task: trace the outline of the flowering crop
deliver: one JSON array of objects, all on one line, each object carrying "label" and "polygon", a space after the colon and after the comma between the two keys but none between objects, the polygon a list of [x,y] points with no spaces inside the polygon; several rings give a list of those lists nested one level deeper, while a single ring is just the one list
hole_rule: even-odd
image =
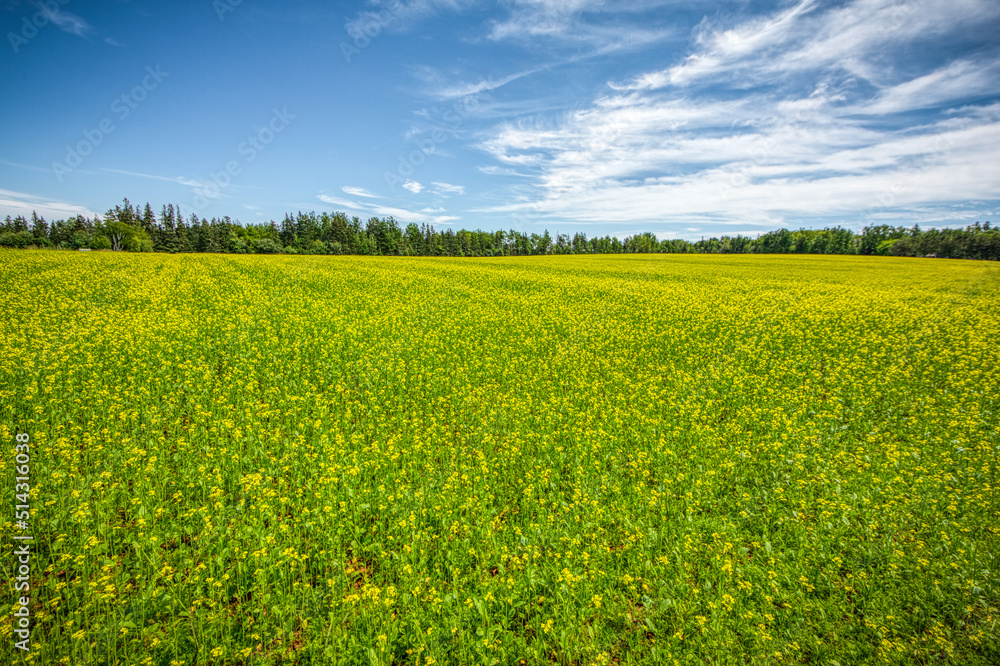
[{"label": "flowering crop", "polygon": [[[913,663],[994,664],[1000,662],[1000,504],[996,492],[1000,431],[1000,265],[945,260],[816,256],[638,255],[488,259],[133,255],[0,251],[0,442],[4,537],[19,533],[13,514],[15,432],[31,434],[32,652],[13,649],[12,581],[0,617],[3,661],[45,664],[490,664]],[[5,545],[0,571],[11,582],[16,562]]]}]

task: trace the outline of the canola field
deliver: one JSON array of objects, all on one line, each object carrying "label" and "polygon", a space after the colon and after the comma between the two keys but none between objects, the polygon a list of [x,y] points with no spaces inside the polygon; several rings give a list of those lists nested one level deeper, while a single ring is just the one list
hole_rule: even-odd
[{"label": "canola field", "polygon": [[[0,458],[3,599],[0,603],[0,663],[192,666],[199,664],[575,664],[1000,664],[1000,499],[997,495],[1000,425],[1000,265],[980,262],[868,257],[677,255],[583,256],[482,259],[172,255],[1,251]],[[31,535],[29,591],[17,591],[21,565],[14,551]],[[15,647],[27,612],[31,650]],[[19,525],[15,508],[26,498],[31,517]],[[15,491],[23,471],[31,481],[29,498]]]}]

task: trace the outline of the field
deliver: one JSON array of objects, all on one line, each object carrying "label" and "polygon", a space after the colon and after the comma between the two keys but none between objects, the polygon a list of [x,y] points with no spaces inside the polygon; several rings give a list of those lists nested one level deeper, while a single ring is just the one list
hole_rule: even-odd
[{"label": "field", "polygon": [[[0,251],[0,421],[4,590],[0,662],[43,664],[829,664],[1000,664],[1000,503],[996,492],[1000,425],[1000,266],[993,263],[893,258],[801,256],[649,255],[493,259],[286,257]],[[30,532],[30,652],[15,650],[17,547]],[[17,433],[30,436],[30,521],[14,523]]]}]

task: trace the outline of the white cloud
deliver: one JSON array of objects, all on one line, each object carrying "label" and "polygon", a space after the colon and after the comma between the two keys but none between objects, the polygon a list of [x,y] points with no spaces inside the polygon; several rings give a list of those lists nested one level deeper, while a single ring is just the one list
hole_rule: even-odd
[{"label": "white cloud", "polygon": [[[477,212],[528,214],[542,221],[565,219],[580,223],[674,222],[779,226],[809,217],[861,215],[888,208],[936,210],[960,200],[994,200],[1000,188],[1000,105],[982,106],[983,100],[1000,94],[1000,65],[995,57],[962,57],[928,66],[914,77],[912,58],[904,58],[910,69],[882,66],[897,54],[895,44],[959,30],[977,20],[1000,17],[1000,5],[972,0],[956,0],[954,4],[925,0],[926,10],[891,0],[856,0],[834,8],[807,0],[770,15],[718,29],[704,22],[698,29],[693,52],[676,65],[635,76],[579,110],[555,116],[524,117],[497,125],[478,145],[500,164],[478,168],[485,173],[531,177],[536,191],[510,189],[512,203],[484,208]],[[895,115],[922,112],[920,121]],[[928,16],[939,18],[942,23],[930,28]]]},{"label": "white cloud", "polygon": [[338,206],[354,212],[365,210],[369,204],[355,201],[341,199],[339,198],[324,194],[321,194],[316,197],[320,200],[333,206]]},{"label": "white cloud", "polygon": [[900,46],[912,49],[927,41],[996,19],[1000,14],[1000,4],[991,0],[870,0],[856,0],[804,20],[797,33],[798,44],[770,62],[769,71],[777,72],[799,71],[828,66],[840,67],[870,81],[881,83],[893,69],[881,62],[883,55]]},{"label": "white cloud", "polygon": [[191,179],[181,176],[171,177],[117,169],[107,168],[101,168],[101,170],[106,172],[145,178],[175,183],[192,187],[203,187],[208,185],[209,181],[199,181],[195,179]]},{"label": "white cloud", "polygon": [[418,194],[425,188],[421,183],[408,179],[403,183],[402,187],[407,190],[414,194]]},{"label": "white cloud", "polygon": [[418,211],[366,201],[356,201],[346,200],[324,194],[320,194],[316,197],[321,201],[334,207],[344,209],[349,212],[372,216],[387,217],[391,216],[403,224],[414,223],[449,224],[460,217],[442,214],[446,210],[442,208],[434,209],[426,208]]},{"label": "white cloud", "polygon": [[357,196],[371,198],[380,198],[379,196],[363,188],[350,186],[345,186],[341,188],[343,192],[353,196]]},{"label": "white cloud", "polygon": [[[508,4],[509,14],[504,20],[494,21],[488,37],[495,41],[516,41],[535,46],[542,39],[574,45],[586,44],[604,50],[630,48],[658,41],[674,34],[672,30],[649,28],[642,14],[663,5],[682,4],[672,0],[621,0],[611,3],[600,0],[514,0]],[[634,20],[628,21],[629,14],[635,14]],[[614,14],[614,20],[609,20],[608,14]]]},{"label": "white cloud", "polygon": [[73,204],[35,195],[0,189],[0,210],[4,216],[9,215],[14,217],[21,215],[30,220],[32,212],[36,212],[50,222],[61,219],[65,219],[79,215],[91,218],[97,217],[97,213],[83,205]]},{"label": "white cloud", "polygon": [[511,15],[507,20],[495,22],[490,37],[495,40],[500,40],[513,38],[520,39],[543,36],[562,36],[567,32],[583,10],[593,7],[600,3],[594,0],[514,0],[511,4]]},{"label": "white cloud", "polygon": [[671,86],[684,86],[707,82],[714,83],[720,75],[750,75],[741,83],[762,82],[821,67],[841,68],[864,79],[879,82],[893,69],[878,61],[886,51],[898,45],[909,45],[992,20],[1000,16],[1000,6],[990,0],[855,0],[835,8],[823,7],[814,0],[802,0],[797,4],[764,17],[753,18],[733,27],[713,27],[711,23],[703,22],[696,34],[697,49],[677,64],[640,75],[629,81],[611,86],[621,90],[653,90]]},{"label": "white cloud", "polygon": [[210,199],[217,199],[221,197],[221,188],[215,183],[211,181],[205,180],[192,179],[181,176],[170,177],[131,171],[108,168],[101,168],[102,171],[143,178],[156,180],[173,183],[192,188],[194,193]]},{"label": "white cloud", "polygon": [[380,216],[391,216],[401,223],[415,223],[444,224],[459,219],[457,216],[439,215],[431,215],[424,213],[396,207],[381,206],[376,209],[376,213]]},{"label": "white cloud", "polygon": [[477,95],[495,90],[512,82],[539,72],[544,68],[535,68],[514,73],[497,79],[491,78],[483,78],[474,83],[443,84],[437,89],[432,91],[432,95],[441,99],[453,99],[466,97],[472,95]]},{"label": "white cloud", "polygon": [[703,30],[698,40],[703,49],[686,57],[680,64],[661,70],[644,74],[628,84],[612,86],[621,89],[649,90],[671,85],[682,85],[736,66],[750,57],[782,44],[790,38],[797,21],[816,6],[815,0],[803,0],[797,4],[772,16],[751,20],[737,27],[712,33]]},{"label": "white cloud", "polygon": [[515,169],[506,167],[502,167],[495,165],[481,165],[476,168],[481,172],[487,175],[512,176],[523,177],[531,177],[530,174],[520,172]]},{"label": "white cloud", "polygon": [[54,170],[50,167],[41,167],[33,165],[29,165],[16,162],[0,159],[0,164],[2,164],[14,168],[22,170],[48,174],[52,175]]},{"label": "white cloud", "polygon": [[432,181],[431,185],[434,187],[434,193],[440,195],[444,196],[452,194],[465,195],[465,190],[464,186],[451,184],[443,182]]},{"label": "white cloud", "polygon": [[412,28],[415,23],[437,12],[444,11],[460,11],[476,3],[476,0],[391,0],[385,1],[371,0],[372,9],[359,12],[345,23],[345,29],[351,38],[358,39],[364,37],[375,40],[382,31],[404,31]]},{"label": "white cloud", "polygon": [[620,178],[597,180],[593,186],[569,191],[558,185],[580,179],[587,166],[576,162],[554,169],[544,186],[545,196],[539,200],[491,208],[488,212],[530,211],[540,218],[564,218],[589,222],[690,221],[697,216],[708,216],[719,222],[740,223],[762,218],[775,227],[795,217],[860,213],[872,209],[942,203],[959,200],[995,198],[1000,176],[1000,167],[995,160],[982,160],[983,155],[1000,154],[1000,118],[990,124],[950,129],[943,123],[920,137],[885,138],[871,145],[821,153],[810,160],[797,160],[783,148],[757,162],[748,158],[673,176],[631,182]]},{"label": "white cloud", "polygon": [[82,36],[92,28],[81,16],[62,10],[57,3],[51,2],[38,4],[39,9],[48,19],[51,23],[65,32],[79,36]]},{"label": "white cloud", "polygon": [[857,109],[858,113],[881,115],[935,107],[983,95],[1000,95],[1000,64],[995,60],[976,62],[964,59],[953,62],[930,73],[885,89],[873,103]]}]

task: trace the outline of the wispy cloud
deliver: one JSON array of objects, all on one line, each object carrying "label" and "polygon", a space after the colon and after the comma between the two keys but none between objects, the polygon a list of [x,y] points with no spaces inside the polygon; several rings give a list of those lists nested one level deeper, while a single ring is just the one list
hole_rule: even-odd
[{"label": "wispy cloud", "polygon": [[402,187],[410,192],[414,194],[418,194],[425,188],[421,183],[407,179],[403,184]]},{"label": "wispy cloud", "polygon": [[325,194],[321,194],[316,197],[325,203],[335,206],[339,206],[349,211],[353,211],[355,212],[367,209],[372,204],[356,201],[348,200]]},{"label": "wispy cloud", "polygon": [[967,27],[997,19],[996,4],[983,0],[857,0],[835,7],[824,6],[815,0],[802,0],[796,4],[767,16],[756,17],[730,27],[714,25],[711,21],[704,21],[696,32],[696,49],[677,63],[666,68],[642,74],[628,82],[612,85],[621,90],[652,90],[670,85],[685,86],[704,82],[716,84],[720,75],[744,76],[743,84],[787,77],[791,73],[833,67],[870,81],[883,82],[885,75],[894,69],[885,59],[897,47],[931,40]]},{"label": "wispy cloud", "polygon": [[997,54],[992,54],[983,63],[964,59],[958,60],[931,72],[883,90],[873,102],[857,109],[858,114],[883,115],[944,106],[984,96],[1000,96],[1000,61]]},{"label": "wispy cloud", "polygon": [[351,213],[384,217],[391,216],[401,223],[432,224],[449,224],[454,221],[460,219],[458,216],[441,214],[447,212],[443,209],[429,209],[425,208],[419,211],[415,211],[395,206],[390,206],[375,202],[348,200],[322,193],[316,196],[321,201],[331,206]]},{"label": "wispy cloud", "polygon": [[51,23],[65,32],[79,36],[85,35],[91,28],[88,22],[81,17],[75,14],[64,10],[55,2],[39,2],[37,5],[39,9],[48,19]]},{"label": "wispy cloud", "polygon": [[[891,0],[856,0],[833,8],[806,0],[773,13],[719,26],[704,21],[696,30],[692,51],[669,67],[636,74],[624,82],[609,82],[610,92],[569,113],[523,117],[494,126],[479,145],[499,163],[479,170],[497,175],[528,175],[535,186],[535,197],[511,191],[512,202],[478,209],[490,213],[530,214],[540,220],[567,219],[584,223],[645,221],[778,226],[809,217],[865,215],[874,210],[942,210],[957,201],[1000,199],[1000,166],[992,156],[1000,152],[1000,105],[991,103],[1000,95],[1000,72],[995,54],[957,55],[945,63],[907,59],[901,67],[904,40],[948,35],[975,21],[998,21],[1000,6],[986,1],[962,0],[952,3],[924,0],[918,10]],[[928,16],[938,16],[942,23],[930,29]]]},{"label": "wispy cloud", "polygon": [[482,173],[493,176],[509,176],[526,178],[530,178],[531,174],[521,172],[509,167],[503,167],[496,165],[480,165],[476,168]]},{"label": "wispy cloud", "polygon": [[0,164],[21,170],[36,172],[40,173],[53,174],[53,169],[50,167],[41,167],[32,165],[28,165],[16,162],[0,159]]},{"label": "wispy cloud", "polygon": [[194,193],[210,199],[218,199],[221,195],[221,188],[211,181],[194,179],[181,176],[165,176],[132,171],[108,168],[102,168],[101,170],[106,172],[172,183],[191,188]]},{"label": "wispy cloud", "polygon": [[514,0],[508,4],[509,14],[505,19],[493,21],[488,36],[493,41],[511,41],[535,45],[541,40],[578,46],[584,44],[604,50],[626,48],[659,41],[674,34],[673,29],[651,28],[647,24],[648,12],[660,6],[682,3],[627,0],[611,3],[600,0]]},{"label": "wispy cloud", "polygon": [[345,29],[349,35],[366,35],[370,38],[385,30],[405,31],[413,28],[416,23],[438,12],[444,11],[457,12],[476,4],[476,0],[370,0],[370,9],[362,10],[345,21]]},{"label": "wispy cloud", "polygon": [[0,189],[0,208],[13,216],[22,215],[29,219],[33,211],[50,221],[82,215],[91,218],[99,215],[85,206],[56,200],[36,195]]},{"label": "wispy cloud", "polygon": [[546,68],[532,68],[497,78],[482,78],[478,81],[473,83],[459,83],[455,84],[443,83],[432,92],[433,96],[443,100],[462,98],[496,90],[510,83],[541,71]]},{"label": "wispy cloud", "polygon": [[433,186],[435,194],[445,196],[454,194],[461,195],[465,195],[465,187],[460,185],[456,185],[443,182],[432,181],[431,185]]},{"label": "wispy cloud", "polygon": [[380,198],[379,196],[363,188],[350,186],[341,187],[342,191],[352,196],[357,196],[371,198]]},{"label": "wispy cloud", "polygon": [[209,185],[208,181],[201,181],[180,176],[165,176],[125,170],[108,168],[102,168],[101,170],[106,172],[132,176],[180,184],[191,187],[203,187]]},{"label": "wispy cloud", "polygon": [[703,77],[710,76],[730,68],[737,67],[748,58],[780,46],[788,41],[794,33],[797,21],[816,6],[815,0],[803,0],[797,4],[774,15],[750,20],[734,28],[712,31],[706,28],[704,24],[700,27],[697,42],[702,48],[686,57],[682,62],[665,69],[642,74],[630,83],[611,85],[619,89],[649,90],[671,85],[682,85]]},{"label": "wispy cloud", "polygon": [[893,56],[901,49],[908,50],[954,36],[975,26],[995,24],[1000,11],[1000,5],[989,0],[856,0],[821,12],[816,12],[802,19],[793,31],[794,45],[772,60],[762,74],[799,72],[824,67],[839,69],[880,85],[886,84],[889,77],[898,75]]}]

